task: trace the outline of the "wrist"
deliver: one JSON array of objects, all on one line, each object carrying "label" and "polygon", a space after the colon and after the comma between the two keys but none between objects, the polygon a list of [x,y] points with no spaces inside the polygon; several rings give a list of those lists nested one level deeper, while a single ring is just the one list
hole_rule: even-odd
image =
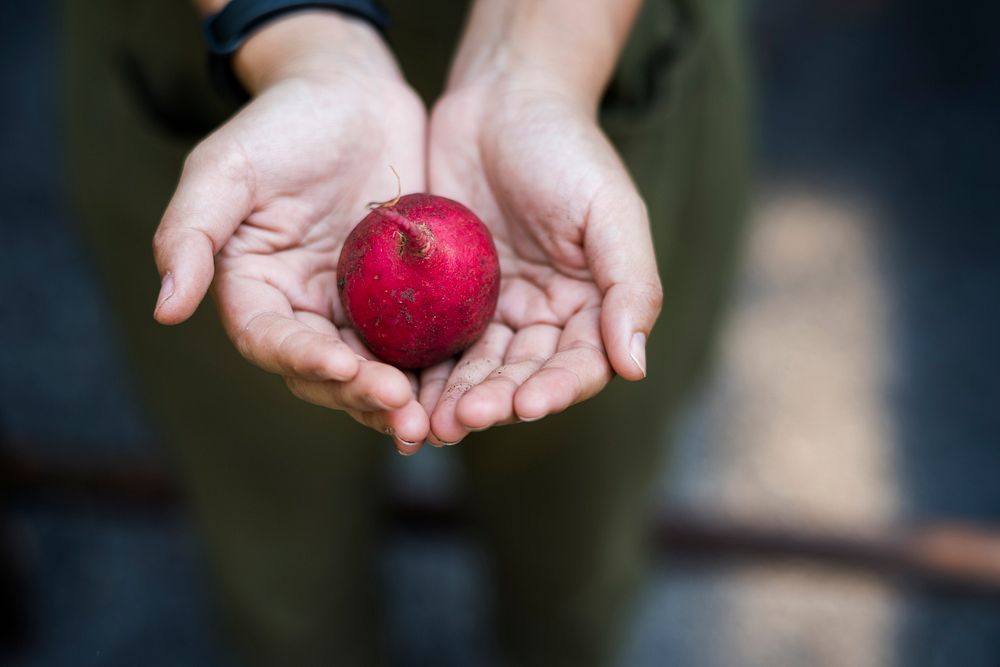
[{"label": "wrist", "polygon": [[510,92],[538,92],[559,96],[583,108],[595,108],[605,82],[583,73],[570,72],[542,46],[530,41],[499,41],[484,48],[482,41],[479,49],[465,53],[460,52],[454,63],[446,85],[447,92],[452,93],[460,90],[483,89],[490,96],[502,96]]},{"label": "wrist", "polygon": [[401,76],[392,54],[380,34],[367,22],[331,11],[310,11],[298,12],[281,17],[252,35],[233,55],[232,64],[234,73],[251,95],[256,95],[277,82],[291,78],[322,80],[348,72],[362,77],[374,79],[399,80]]},{"label": "wrist", "polygon": [[582,4],[575,0],[476,0],[448,80],[449,90],[472,86],[499,83],[551,92],[595,110],[616,62],[638,7],[638,0],[593,0]]}]

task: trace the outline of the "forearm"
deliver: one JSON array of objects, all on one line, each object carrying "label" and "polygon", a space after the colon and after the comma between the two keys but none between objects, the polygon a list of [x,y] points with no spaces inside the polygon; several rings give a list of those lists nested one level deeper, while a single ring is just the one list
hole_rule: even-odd
[{"label": "forearm", "polygon": [[596,104],[612,72],[642,0],[480,0],[476,0],[449,78],[449,87],[457,87],[500,72],[542,80],[590,104]]}]

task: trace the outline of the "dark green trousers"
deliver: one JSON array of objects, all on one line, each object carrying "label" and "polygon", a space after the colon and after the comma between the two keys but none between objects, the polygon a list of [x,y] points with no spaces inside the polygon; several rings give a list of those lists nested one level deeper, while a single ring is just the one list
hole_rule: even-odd
[{"label": "dark green trousers", "polygon": [[[204,306],[189,324],[170,329],[155,325],[150,315],[158,287],[149,242],[191,146],[233,111],[209,89],[195,16],[182,0],[66,2],[68,113],[74,200],[122,328],[144,397],[164,436],[190,506],[208,545],[225,619],[250,660],[263,665],[368,664],[379,662],[379,628],[373,596],[383,460],[390,443],[341,416],[293,399],[280,380],[245,363],[227,342],[211,306]],[[745,85],[738,8],[733,1],[650,0],[644,9],[602,106],[601,122],[624,158],[649,207],[666,296],[663,315],[649,342],[649,379],[635,385],[616,380],[598,397],[546,420],[473,434],[461,446],[471,510],[492,560],[500,646],[511,664],[598,665],[611,662],[643,567],[649,502],[679,400],[704,366],[739,244],[746,177]],[[388,2],[396,20],[391,40],[409,79],[429,101],[438,93],[461,22],[464,3],[450,0]]]}]

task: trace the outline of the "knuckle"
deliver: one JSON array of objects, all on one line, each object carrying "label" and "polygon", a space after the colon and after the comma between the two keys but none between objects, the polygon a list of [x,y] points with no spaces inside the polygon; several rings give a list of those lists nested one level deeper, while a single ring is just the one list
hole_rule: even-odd
[{"label": "knuckle", "polygon": [[634,284],[631,289],[633,302],[638,306],[642,307],[651,311],[655,314],[659,314],[662,308],[664,300],[664,294],[661,282],[657,279],[651,281]]},{"label": "knuckle", "polygon": [[151,240],[152,249],[155,257],[160,258],[167,250],[168,237],[169,233],[161,222],[161,224],[154,233]]},{"label": "knuckle", "polygon": [[649,304],[658,314],[663,307],[664,295],[662,285],[658,279],[656,281],[648,285],[645,294]]},{"label": "knuckle", "polygon": [[592,357],[595,359],[605,359],[605,352],[604,347],[587,340],[575,340],[567,347],[567,351],[571,350],[575,351],[580,355],[586,357]]},{"label": "knuckle", "polygon": [[288,372],[293,375],[299,377],[310,377],[316,374],[310,370],[309,364],[308,364],[296,359],[289,362],[288,367]]},{"label": "knuckle", "polygon": [[377,394],[377,389],[374,387],[367,387],[360,392],[361,403],[371,406],[379,405],[381,402]]},{"label": "knuckle", "polygon": [[208,140],[206,139],[194,147],[185,157],[182,166],[182,174],[188,174],[198,170],[203,166],[210,162],[209,158],[211,151],[206,148]]},{"label": "knuckle", "polygon": [[254,315],[238,330],[232,338],[234,345],[243,357],[254,363],[258,363],[259,350],[266,347],[269,333],[274,323],[267,320],[277,314],[270,311],[265,311]]},{"label": "knuckle", "polygon": [[292,395],[301,400],[306,400],[301,388],[301,384],[296,379],[289,377],[285,377],[284,380],[287,388]]},{"label": "knuckle", "polygon": [[582,379],[576,368],[565,359],[553,360],[548,363],[543,370],[552,377],[559,378],[558,384],[573,387],[574,393],[578,394],[582,391],[584,384]]},{"label": "knuckle", "polygon": [[248,160],[245,152],[239,143],[221,138],[217,135],[210,135],[195,147],[185,158],[183,172],[188,174],[210,169],[214,175],[229,181],[235,182],[244,180],[248,172]]},{"label": "knuckle", "polygon": [[319,365],[319,360],[300,344],[305,336],[303,331],[294,331],[282,337],[277,346],[277,350],[281,358],[285,359],[285,364],[291,373],[298,376],[309,376],[314,375]]},{"label": "knuckle", "polygon": [[254,339],[256,335],[245,327],[237,332],[233,339],[234,345],[239,353],[246,359],[252,362],[254,359],[253,351],[255,347]]},{"label": "knuckle", "polygon": [[502,367],[496,370],[507,371],[510,367],[521,366],[529,368],[540,368],[550,357],[534,354],[525,354],[523,355],[514,355],[507,359]]}]

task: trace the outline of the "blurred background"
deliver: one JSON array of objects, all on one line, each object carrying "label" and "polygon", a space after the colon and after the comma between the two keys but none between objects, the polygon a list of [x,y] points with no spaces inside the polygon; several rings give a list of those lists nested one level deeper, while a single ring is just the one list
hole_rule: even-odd
[{"label": "blurred background", "polygon": [[[630,666],[998,666],[1000,662],[1000,212],[996,197],[1000,160],[1000,12],[993,3],[868,0],[805,2],[758,0],[749,5],[758,91],[758,182],[746,258],[713,375],[691,403],[661,489],[659,521],[649,530],[658,556],[621,663]],[[119,340],[70,214],[64,183],[54,1],[0,3],[0,147],[0,465],[0,664],[20,667],[111,665],[236,665],[214,626],[200,545],[177,505],[150,427],[119,353]],[[393,461],[394,521],[381,562],[393,652],[397,664],[481,665],[489,654],[488,593],[477,548],[448,507],[456,485],[451,451],[426,449],[414,459]]]}]

